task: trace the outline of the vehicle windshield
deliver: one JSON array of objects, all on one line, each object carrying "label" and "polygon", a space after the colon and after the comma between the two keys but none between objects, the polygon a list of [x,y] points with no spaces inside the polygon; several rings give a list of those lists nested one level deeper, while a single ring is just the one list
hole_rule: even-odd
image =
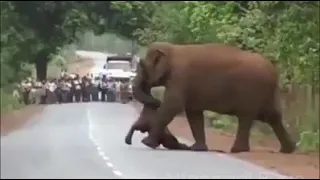
[{"label": "vehicle windshield", "polygon": [[125,63],[127,62],[120,62],[122,63],[118,62],[109,62],[107,65],[107,69],[122,69],[124,71],[130,71],[131,69],[130,63],[129,62]]}]

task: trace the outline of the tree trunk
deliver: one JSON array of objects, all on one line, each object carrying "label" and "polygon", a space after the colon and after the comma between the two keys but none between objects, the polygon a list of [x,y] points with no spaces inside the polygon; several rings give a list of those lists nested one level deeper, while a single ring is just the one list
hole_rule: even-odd
[{"label": "tree trunk", "polygon": [[37,79],[41,80],[42,82],[42,80],[46,80],[47,76],[47,67],[49,60],[49,53],[46,52],[46,51],[42,51],[37,55],[35,63],[36,67],[36,71]]}]

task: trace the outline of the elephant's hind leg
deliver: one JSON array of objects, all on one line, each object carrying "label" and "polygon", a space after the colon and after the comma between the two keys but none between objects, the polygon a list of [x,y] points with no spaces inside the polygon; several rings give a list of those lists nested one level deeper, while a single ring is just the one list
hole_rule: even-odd
[{"label": "elephant's hind leg", "polygon": [[281,147],[280,152],[285,153],[293,153],[296,147],[294,142],[291,138],[289,134],[285,128],[282,122],[282,119],[281,114],[279,111],[275,111],[275,112],[269,115],[266,122],[270,125],[279,141],[280,141]]},{"label": "elephant's hind leg", "polygon": [[207,144],[206,146],[206,141],[204,127],[204,118],[203,111],[199,110],[201,111],[188,110],[187,108],[186,113],[186,114],[189,124],[191,130],[194,138],[195,139],[195,143],[190,147],[190,150],[197,151],[207,151],[208,149]]},{"label": "elephant's hind leg", "polygon": [[249,140],[250,133],[253,122],[255,118],[252,116],[238,116],[238,126],[236,135],[236,139],[234,143],[232,149],[231,147],[231,152],[234,153],[245,152],[250,151]]},{"label": "elephant's hind leg", "polygon": [[177,150],[188,150],[190,149],[186,144],[180,143],[176,137],[170,132],[168,128],[166,128],[161,140],[161,144],[164,145],[162,146],[168,149]]}]

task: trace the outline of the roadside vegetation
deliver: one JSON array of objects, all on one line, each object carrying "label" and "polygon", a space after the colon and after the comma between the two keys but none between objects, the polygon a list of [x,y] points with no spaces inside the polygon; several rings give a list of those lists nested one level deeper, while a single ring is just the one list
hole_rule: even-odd
[{"label": "roadside vegetation", "polygon": [[[299,146],[302,151],[319,151],[319,81],[320,59],[319,55],[320,41],[319,34],[320,30],[319,25],[319,2],[308,1],[286,2],[274,1],[272,2],[263,1],[259,2],[198,2],[168,3],[160,5],[152,19],[152,23],[147,28],[136,31],[140,41],[147,43],[154,41],[168,41],[181,44],[188,43],[199,43],[216,42],[232,44],[243,49],[261,53],[274,63],[280,69],[281,77],[283,117],[287,127],[297,140]],[[208,125],[220,130],[234,133],[237,126],[236,118],[208,111],[204,113]],[[270,128],[264,124],[257,122],[252,132],[253,136],[264,138],[273,134]],[[153,90],[154,95],[160,99],[162,98],[162,89]]]},{"label": "roadside vegetation", "polygon": [[[281,75],[281,80],[283,116],[287,127],[297,140],[299,146],[302,151],[319,151],[319,68],[320,31],[319,24],[319,1],[306,1],[286,2],[280,1],[242,2],[202,2],[198,1],[162,2],[151,1],[147,2],[134,1],[130,2],[119,1],[115,2],[97,2],[93,1],[83,2],[70,1],[66,2],[27,2],[19,1],[15,2],[1,1],[1,112],[22,106],[11,97],[11,85],[32,72],[40,79],[44,79],[56,67],[64,66],[75,49],[104,51],[119,53],[133,52],[143,56],[145,50],[144,46],[155,41],[167,41],[180,44],[193,43],[207,43],[212,42],[225,43],[240,47],[244,49],[261,53],[274,63],[279,68]],[[233,133],[237,125],[236,118],[205,111],[207,124],[219,130]],[[267,138],[273,133],[265,124],[256,123],[253,136]],[[154,88],[152,92],[155,97],[162,99],[164,88]]]},{"label": "roadside vegetation", "polygon": [[[66,68],[75,55],[75,49],[84,48],[88,50],[99,49],[97,45],[93,47],[91,43],[94,38],[85,39],[85,32],[92,31],[97,35],[101,35],[105,33],[112,34],[109,40],[107,48],[113,48],[112,42],[117,40],[120,36],[124,38],[130,37],[134,29],[144,27],[147,20],[139,15],[139,25],[127,22],[137,15],[128,11],[126,3],[116,2],[78,2],[74,1],[62,2],[57,2],[49,1],[44,3],[34,1],[30,2],[16,1],[18,2],[6,1],[1,1],[1,89],[1,114],[25,106],[12,96],[13,86],[21,80],[29,76],[36,77],[41,80],[46,78],[55,76],[60,72],[61,68]],[[146,8],[148,4],[133,2],[133,6],[148,12]],[[119,48],[125,43],[121,40]],[[114,35],[116,31],[118,35]],[[129,15],[124,13],[128,12]]]}]

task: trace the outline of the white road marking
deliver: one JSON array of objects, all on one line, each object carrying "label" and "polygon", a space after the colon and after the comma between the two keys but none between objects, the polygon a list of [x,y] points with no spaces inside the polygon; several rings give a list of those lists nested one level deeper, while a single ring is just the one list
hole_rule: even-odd
[{"label": "white road marking", "polygon": [[107,156],[106,156],[98,142],[94,137],[93,132],[92,118],[91,115],[90,110],[87,110],[87,113],[86,113],[88,121],[88,134],[89,138],[93,143],[96,147],[98,154],[105,162],[108,167],[111,168],[113,173],[117,176],[123,176],[123,175],[120,171],[115,169],[113,164],[110,162],[110,158]]},{"label": "white road marking", "polygon": [[113,170],[113,173],[118,176],[123,176],[123,175],[120,171],[116,170]]},{"label": "white road marking", "polygon": [[103,151],[102,152],[98,146],[97,150],[98,150],[100,156],[105,157],[106,157]]},{"label": "white road marking", "polygon": [[104,156],[103,155],[103,159],[106,161],[110,160],[109,159],[108,157]]},{"label": "white road marking", "polygon": [[112,168],[113,166],[113,164],[109,162],[106,163],[108,167]]}]

